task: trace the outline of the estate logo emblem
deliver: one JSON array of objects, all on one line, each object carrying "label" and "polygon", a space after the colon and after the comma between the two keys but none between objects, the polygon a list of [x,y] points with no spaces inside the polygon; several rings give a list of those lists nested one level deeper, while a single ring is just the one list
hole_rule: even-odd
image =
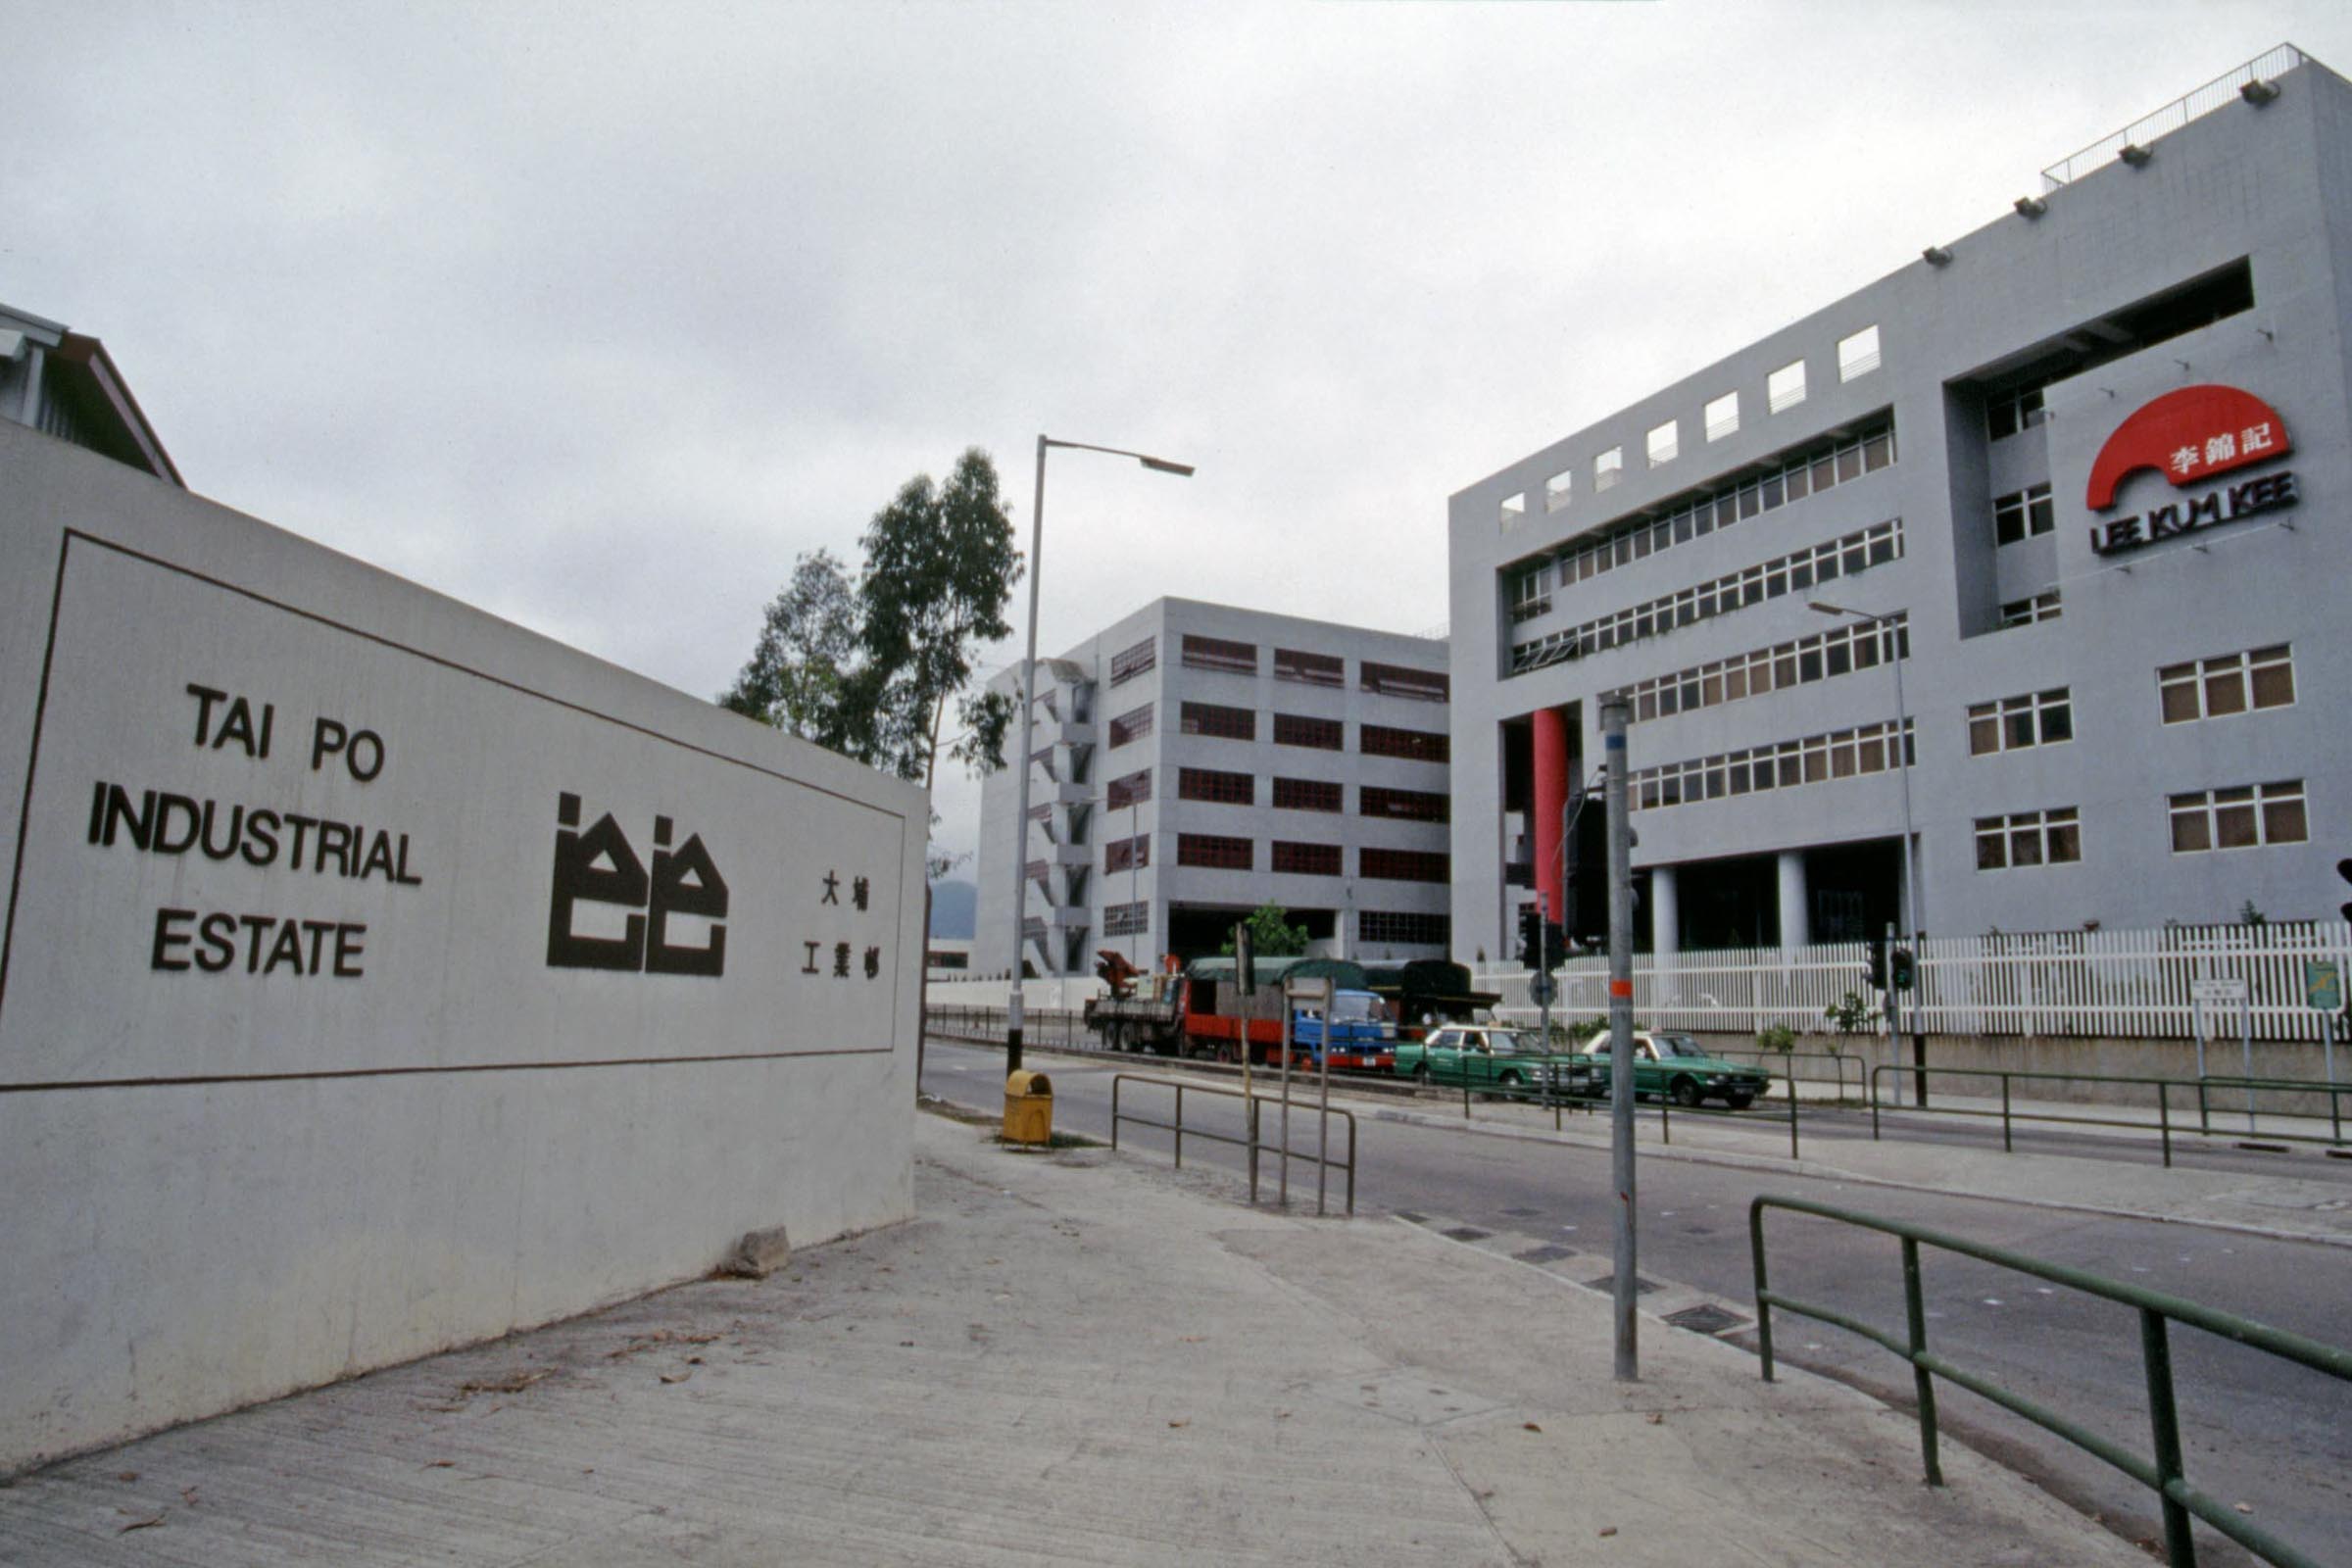
[{"label": "estate logo emblem", "polygon": [[[559,797],[559,823],[554,854],[547,962],[549,966],[715,977],[723,974],[726,928],[720,923],[728,912],[729,890],[698,834],[672,850],[673,825],[670,817],[659,814],[654,821],[655,852],[650,873],[610,812],[580,832],[581,797],[564,792]],[[582,936],[574,933],[574,906],[582,902],[612,905],[630,909],[618,938]],[[706,947],[672,946],[667,927],[672,915],[702,916],[713,920]]]},{"label": "estate logo emblem", "polygon": [[2085,502],[2093,511],[2111,509],[2122,481],[2142,468],[2154,468],[2179,489],[2250,465],[2284,457],[2293,450],[2282,420],[2268,403],[2238,388],[2203,383],[2164,394],[2129,416],[2104,444],[2091,466]]}]

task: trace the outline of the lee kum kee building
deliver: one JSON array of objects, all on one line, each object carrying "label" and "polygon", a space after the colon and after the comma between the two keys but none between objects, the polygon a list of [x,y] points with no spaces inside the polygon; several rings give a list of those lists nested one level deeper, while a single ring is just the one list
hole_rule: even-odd
[{"label": "lee kum kee building", "polygon": [[2332,862],[2352,851],[2352,736],[2337,687],[2352,662],[2346,580],[2352,439],[2344,338],[2352,290],[2352,85],[2283,47],[2050,171],[2014,213],[1456,494],[1450,503],[1454,947],[1503,953],[1516,911],[1540,887],[1558,897],[1560,807],[1599,761],[1599,695],[1625,689],[1642,941],[1657,951],[1851,939],[1902,920],[1903,776],[1890,660],[1901,657],[1922,926],[1934,935],[2234,920],[2248,904],[2273,919],[2329,914],[2341,896]]}]

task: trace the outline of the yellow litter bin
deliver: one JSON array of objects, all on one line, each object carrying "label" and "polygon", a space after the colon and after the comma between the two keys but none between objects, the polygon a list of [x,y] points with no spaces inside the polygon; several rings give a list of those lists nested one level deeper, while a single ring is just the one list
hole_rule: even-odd
[{"label": "yellow litter bin", "polygon": [[1005,1142],[1032,1145],[1050,1145],[1052,1135],[1053,1094],[1049,1078],[1041,1073],[1024,1070],[1011,1073],[1006,1080],[1003,1135]]}]

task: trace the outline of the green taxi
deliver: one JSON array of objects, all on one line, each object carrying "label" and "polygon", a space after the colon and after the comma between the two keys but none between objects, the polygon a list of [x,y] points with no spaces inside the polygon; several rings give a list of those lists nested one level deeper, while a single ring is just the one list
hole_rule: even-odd
[{"label": "green taxi", "polygon": [[1468,1087],[1504,1094],[1588,1094],[1590,1066],[1572,1052],[1545,1052],[1537,1033],[1497,1025],[1448,1024],[1431,1030],[1422,1041],[1396,1041],[1394,1071],[1419,1083]]},{"label": "green taxi", "polygon": [[[1635,1088],[1638,1098],[1670,1098],[1677,1105],[1695,1106],[1707,1100],[1721,1100],[1733,1109],[1745,1109],[1769,1092],[1771,1079],[1760,1069],[1713,1057],[1690,1035],[1654,1030],[1636,1030],[1632,1041],[1635,1057]],[[1606,1034],[1595,1039],[1594,1048],[1578,1058],[1589,1068],[1583,1091],[1605,1096],[1610,1092],[1612,1062]]]}]

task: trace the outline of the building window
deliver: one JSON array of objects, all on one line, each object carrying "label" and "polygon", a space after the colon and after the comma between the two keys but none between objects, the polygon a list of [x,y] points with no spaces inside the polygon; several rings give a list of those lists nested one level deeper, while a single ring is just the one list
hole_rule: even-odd
[{"label": "building window", "polygon": [[2003,603],[2000,607],[1999,629],[2009,629],[2041,621],[2059,619],[2062,613],[2061,591],[2054,588],[2028,598]]},{"label": "building window", "polygon": [[1839,624],[1824,632],[1644,680],[1627,689],[1639,719],[1649,720],[1769,693],[1879,665],[1907,655],[1907,616],[1899,614],[1879,621]]},{"label": "building window", "polygon": [[2293,780],[2170,796],[2171,839],[2175,854],[2306,842],[2308,837],[2303,780]]},{"label": "building window", "polygon": [[1114,687],[1151,670],[1155,667],[1156,650],[1155,638],[1149,638],[1113,656],[1110,664],[1109,684]]},{"label": "building window", "polygon": [[1971,706],[1968,710],[1970,755],[1981,756],[2072,740],[2073,736],[2070,687],[2025,695]]},{"label": "building window", "polygon": [[1907,720],[1898,746],[1893,722],[1884,722],[1636,770],[1629,778],[1630,807],[1639,810],[1669,808],[1878,773],[1915,763],[1915,728]]},{"label": "building window", "polygon": [[1556,512],[1569,505],[1572,492],[1573,470],[1565,468],[1549,476],[1545,483],[1545,509],[1547,513]]},{"label": "building window", "polygon": [[1273,872],[1337,877],[1343,873],[1341,846],[1334,844],[1312,843],[1275,840],[1270,845],[1271,868]]},{"label": "building window", "polygon": [[1153,705],[1147,704],[1112,718],[1108,724],[1108,745],[1112,750],[1151,735],[1153,729]]},{"label": "building window", "polygon": [[2043,482],[1996,498],[1993,504],[1996,545],[2008,545],[2054,532],[2054,514],[2049,483]]},{"label": "building window", "polygon": [[1840,382],[1852,381],[1881,368],[1880,329],[1874,324],[1840,340],[1837,346]]},{"label": "building window", "polygon": [[1767,377],[1767,396],[1769,413],[1778,414],[1802,404],[1806,397],[1806,377],[1804,361],[1800,359],[1772,371]]},{"label": "building window", "polygon": [[1181,662],[1185,667],[1254,675],[1256,671],[1257,650],[1253,644],[1186,633],[1182,641]]},{"label": "building window", "polygon": [[1450,919],[1448,914],[1414,911],[1392,911],[1366,909],[1357,911],[1357,940],[1362,943],[1385,943],[1444,947],[1450,946]]},{"label": "building window", "polygon": [[1196,834],[1180,834],[1178,841],[1178,865],[1211,868],[1249,870],[1253,866],[1253,841],[1248,838]]},{"label": "building window", "polygon": [[1975,822],[1977,868],[1984,871],[2079,862],[2082,858],[2079,808],[2067,808],[1980,818]]},{"label": "building window", "polygon": [[1109,781],[1106,786],[1105,808],[1114,811],[1152,799],[1152,775],[1150,769],[1143,769]]},{"label": "building window", "polygon": [[1442,764],[1449,761],[1449,736],[1446,733],[1364,724],[1359,727],[1359,750],[1363,755],[1399,758]]},{"label": "building window", "polygon": [[1444,852],[1429,852],[1364,847],[1359,850],[1359,875],[1367,879],[1406,881],[1443,884],[1450,881],[1449,855]]},{"label": "building window", "polygon": [[1525,520],[1527,510],[1527,493],[1523,491],[1506,497],[1500,502],[1499,518],[1501,529],[1506,532],[1513,529]]},{"label": "building window", "polygon": [[1253,774],[1186,767],[1180,769],[1179,796],[1181,800],[1222,804],[1250,805],[1253,803],[1254,779]]},{"label": "building window", "polygon": [[1514,570],[1509,574],[1510,621],[1515,624],[1548,613],[1552,606],[1548,591],[1550,568],[1546,563],[1534,565]]},{"label": "building window", "polygon": [[1645,447],[1648,466],[1654,468],[1672,461],[1679,454],[1679,420],[1670,419],[1648,430],[1645,440]]},{"label": "building window", "polygon": [[1364,661],[1359,665],[1360,689],[1373,694],[1423,701],[1444,702],[1448,700],[1449,680],[1446,671],[1418,669]]},{"label": "building window", "polygon": [[1739,395],[1736,389],[1706,403],[1702,412],[1702,421],[1706,440],[1711,443],[1736,433],[1740,427],[1740,404]]},{"label": "building window", "polygon": [[1986,408],[1988,437],[1993,440],[2000,440],[2042,423],[2046,416],[2041,384],[2034,384],[1995,395],[1988,400]]},{"label": "building window", "polygon": [[1332,751],[1344,750],[1344,723],[1339,720],[1279,712],[1273,715],[1273,737],[1275,744]]},{"label": "building window", "polygon": [[1692,541],[1892,465],[1896,456],[1892,424],[1884,421],[1841,439],[1801,445],[1778,454],[1741,480],[1687,494],[1584,538],[1579,543],[1503,568],[1510,590],[1514,624],[1549,611],[1550,569],[1556,564],[1558,586],[1564,589],[1617,567]]},{"label": "building window", "polygon": [[1386,788],[1366,785],[1359,788],[1359,814],[1373,817],[1442,823],[1449,821],[1449,797],[1444,794]]},{"label": "building window", "polygon": [[2167,666],[2158,670],[2162,718],[2166,725],[2232,714],[2254,710],[2288,707],[2296,701],[2290,645],[2279,645]]},{"label": "building window", "polygon": [[1901,519],[1895,518],[1802,551],[1585,622],[1513,647],[1509,674],[1517,676],[1569,659],[1585,657],[1791,593],[1804,593],[1829,582],[1901,558],[1903,550]]},{"label": "building window", "polygon": [[1181,733],[1188,735],[1254,741],[1256,712],[1250,709],[1186,701],[1181,705],[1180,717]]},{"label": "building window", "polygon": [[1337,657],[1278,648],[1274,655],[1274,678],[1336,688],[1345,688],[1345,662]]},{"label": "building window", "polygon": [[1150,863],[1151,836],[1147,834],[1108,842],[1104,846],[1104,872],[1135,870],[1148,867]]},{"label": "building window", "polygon": [[1343,786],[1337,782],[1275,777],[1272,782],[1272,806],[1277,808],[1338,812],[1344,809]]},{"label": "building window", "polygon": [[1104,906],[1102,917],[1102,932],[1107,937],[1142,935],[1149,931],[1150,904],[1139,902]]},{"label": "building window", "polygon": [[1623,474],[1623,448],[1612,448],[1596,457],[1594,464],[1593,490],[1597,493],[1606,491],[1618,483]]}]

